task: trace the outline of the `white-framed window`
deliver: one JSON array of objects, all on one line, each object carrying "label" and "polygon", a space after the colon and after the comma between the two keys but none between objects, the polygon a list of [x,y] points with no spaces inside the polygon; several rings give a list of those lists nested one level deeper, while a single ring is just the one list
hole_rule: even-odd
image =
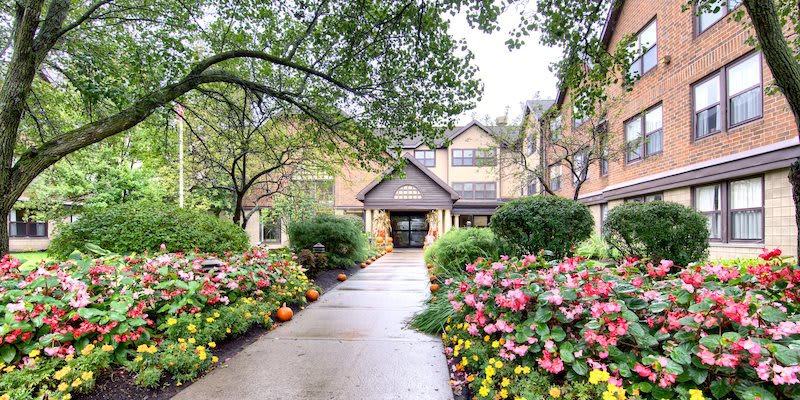
[{"label": "white-framed window", "polygon": [[421,162],[424,166],[429,167],[435,167],[436,163],[436,157],[435,150],[415,150],[414,157]]},{"label": "white-framed window", "polygon": [[453,184],[453,189],[460,195],[461,199],[470,200],[485,200],[496,199],[496,182],[460,182]]},{"label": "white-framed window", "polygon": [[589,179],[589,169],[587,167],[585,173],[583,168],[587,166],[589,157],[588,150],[584,149],[574,154],[574,165],[576,174],[573,174],[573,183],[576,184],[580,180],[585,181]]},{"label": "white-framed window", "polygon": [[729,13],[741,4],[743,0],[718,0],[708,9],[698,13],[696,20],[697,32],[702,33],[717,22],[724,18]]},{"label": "white-framed window", "polygon": [[552,191],[556,191],[560,190],[561,186],[561,178],[562,172],[561,167],[561,163],[557,163],[549,166],[549,186]]},{"label": "white-framed window", "polygon": [[398,200],[413,199],[422,199],[423,197],[421,193],[418,188],[412,185],[403,185],[397,189],[394,195],[394,199]]},{"label": "white-framed window", "polygon": [[757,53],[733,65],[726,69],[726,76],[729,120],[728,124],[732,127],[761,117],[762,113],[761,60],[760,53]]},{"label": "white-framed window", "polygon": [[629,74],[632,78],[636,78],[645,74],[654,68],[658,64],[657,43],[657,21],[654,19],[643,28],[636,36],[632,44],[631,52],[639,55],[632,63],[629,70]]},{"label": "white-framed window", "polygon": [[626,161],[631,162],[663,152],[663,107],[659,104],[647,110],[641,114],[631,119],[625,123],[626,147],[627,145]]},{"label": "white-framed window", "polygon": [[708,227],[710,235],[710,240],[725,242],[763,242],[764,236],[764,218],[763,177],[755,177],[699,186],[693,188],[693,203],[695,209],[708,217]]}]

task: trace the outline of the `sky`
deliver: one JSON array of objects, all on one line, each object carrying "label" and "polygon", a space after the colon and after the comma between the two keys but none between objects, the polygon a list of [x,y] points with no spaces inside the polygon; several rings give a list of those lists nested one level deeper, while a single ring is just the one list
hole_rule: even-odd
[{"label": "sky", "polygon": [[517,16],[508,13],[500,17],[501,30],[488,34],[469,28],[465,18],[457,16],[452,19],[450,31],[455,38],[465,38],[469,47],[475,56],[474,62],[479,68],[478,76],[484,84],[484,95],[475,109],[460,116],[458,123],[463,125],[474,119],[483,120],[486,115],[492,118],[508,114],[509,121],[513,122],[522,115],[522,106],[525,100],[535,98],[538,91],[540,99],[555,98],[557,81],[554,75],[547,69],[550,63],[559,59],[561,54],[558,49],[545,47],[539,43],[537,37],[526,38],[526,44],[520,49],[509,51],[505,43],[508,37],[508,31],[517,25]]}]

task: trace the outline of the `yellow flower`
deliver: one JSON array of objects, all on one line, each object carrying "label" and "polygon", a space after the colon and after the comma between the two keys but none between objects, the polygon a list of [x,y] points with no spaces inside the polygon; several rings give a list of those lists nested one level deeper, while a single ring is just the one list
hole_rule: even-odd
[{"label": "yellow flower", "polygon": [[61,382],[57,387],[59,391],[64,392],[68,390],[69,386],[67,383],[63,382]]},{"label": "yellow flower", "polygon": [[10,395],[6,394],[2,394],[4,395],[0,395],[0,400],[10,400]]},{"label": "yellow flower", "polygon": [[497,361],[494,363],[494,367],[499,369],[503,367],[503,363],[501,361]]},{"label": "yellow flower", "polygon": [[471,374],[467,376],[467,382],[473,382],[475,378],[473,374]]},{"label": "yellow flower", "polygon": [[137,352],[139,353],[143,353],[148,352],[149,347],[145,344],[140,344],[137,348]]},{"label": "yellow flower", "polygon": [[248,312],[245,314],[245,317],[249,319],[250,317],[251,319],[252,314]]},{"label": "yellow flower", "polygon": [[505,399],[508,398],[508,393],[506,389],[501,389],[500,393],[499,393],[501,398]]},{"label": "yellow flower", "polygon": [[106,352],[110,352],[114,350],[114,347],[108,344],[106,344],[101,347],[102,352],[103,351]]},{"label": "yellow flower", "polygon": [[81,378],[85,381],[87,381],[93,378],[93,372],[89,371],[82,373]]},{"label": "yellow flower", "polygon": [[214,348],[216,347],[216,343],[214,342],[209,342],[208,345],[209,348]]},{"label": "yellow flower", "polygon": [[464,342],[464,347],[465,349],[469,349],[471,346],[471,342],[468,340]]},{"label": "yellow flower", "polygon": [[81,385],[83,382],[80,378],[76,378],[73,382],[71,386],[73,387],[77,387]]},{"label": "yellow flower", "polygon": [[185,339],[183,338],[179,338],[178,341],[180,343],[184,343],[185,341]]},{"label": "yellow flower", "polygon": [[200,352],[198,356],[201,361],[202,361],[206,360],[207,356],[208,355],[204,352]]},{"label": "yellow flower", "polygon": [[462,358],[461,361],[461,365],[463,366],[467,366],[468,364],[468,359],[466,358]]},{"label": "yellow flower", "polygon": [[483,397],[487,397],[489,393],[489,389],[487,387],[483,386],[482,386],[479,391],[479,394]]},{"label": "yellow flower", "polygon": [[561,392],[560,388],[555,387],[551,387],[553,388],[550,388],[549,393],[552,398],[560,398],[562,392]]},{"label": "yellow flower", "polygon": [[214,318],[210,317],[206,318],[206,320],[209,324],[210,323],[214,322]]},{"label": "yellow flower", "polygon": [[230,328],[226,328],[226,333],[230,334],[232,332]]},{"label": "yellow flower", "polygon": [[491,366],[487,366],[485,370],[485,372],[487,377],[491,377],[495,375],[496,373],[496,372],[495,368]]},{"label": "yellow flower", "polygon": [[88,345],[84,347],[81,351],[81,354],[85,356],[86,356],[92,352],[94,350],[95,346],[92,344],[88,344]]},{"label": "yellow flower", "polygon": [[139,356],[137,356],[134,360],[134,362],[139,362],[143,361],[143,357]]},{"label": "yellow flower", "polygon": [[484,341],[487,342],[490,340],[489,334],[488,336],[487,334],[484,338]]},{"label": "yellow flower", "polygon": [[592,370],[589,375],[589,382],[592,384],[597,384],[600,382],[606,382],[609,380],[610,376],[611,375],[607,372],[602,370]]},{"label": "yellow flower", "polygon": [[71,370],[71,366],[65,366],[58,371],[54,373],[54,378],[58,380],[59,380],[63,379]]},{"label": "yellow flower", "polygon": [[220,316],[221,315],[217,312],[216,312],[213,314],[214,318],[219,318]]},{"label": "yellow flower", "polygon": [[522,372],[522,367],[518,365],[517,365],[514,370],[514,373],[517,374],[521,374]]},{"label": "yellow flower", "polygon": [[510,385],[511,383],[509,379],[505,377],[504,377],[501,382],[501,386],[504,387],[506,387]]},{"label": "yellow flower", "polygon": [[217,363],[219,360],[217,356],[212,356],[212,363]]},{"label": "yellow flower", "polygon": [[172,326],[176,324],[177,324],[177,319],[173,318],[169,318],[167,321],[167,325]]},{"label": "yellow flower", "polygon": [[68,362],[72,360],[73,358],[74,360],[74,354],[69,354],[63,359]]},{"label": "yellow flower", "polygon": [[72,394],[68,393],[63,396],[62,396],[61,400],[71,400],[71,395]]},{"label": "yellow flower", "polygon": [[701,390],[695,389],[690,389],[689,392],[690,396],[690,400],[705,400],[705,398]]},{"label": "yellow flower", "polygon": [[157,347],[155,345],[151,345],[147,350],[147,352],[151,354],[155,354],[157,351]]},{"label": "yellow flower", "polygon": [[40,355],[40,350],[36,349],[34,349],[29,353],[29,357],[32,358],[34,358]]},{"label": "yellow flower", "polygon": [[525,366],[524,368],[523,366],[523,373],[525,374],[529,374],[531,372],[531,368],[529,366]]},{"label": "yellow flower", "polygon": [[196,343],[196,339],[192,337],[193,338],[189,338],[188,341],[190,344],[194,344]]},{"label": "yellow flower", "polygon": [[476,355],[473,355],[472,359],[475,361],[478,361],[479,359],[480,358]]}]

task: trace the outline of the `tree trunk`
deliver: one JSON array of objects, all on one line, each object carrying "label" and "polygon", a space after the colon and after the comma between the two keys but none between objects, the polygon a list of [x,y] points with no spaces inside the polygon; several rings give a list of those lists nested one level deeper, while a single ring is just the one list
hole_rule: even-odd
[{"label": "tree trunk", "polygon": [[0,210],[0,257],[10,252],[9,251],[9,231],[8,220],[10,209],[8,210]]},{"label": "tree trunk", "polygon": [[240,226],[244,229],[246,224],[246,220],[244,218],[243,205],[243,201],[244,193],[234,192],[235,199],[234,212],[232,218],[232,222]]},{"label": "tree trunk", "polygon": [[797,247],[796,252],[800,253],[800,158],[798,158],[792,165],[790,169],[789,179],[792,185],[792,191],[793,199],[795,206],[795,221],[798,228]]}]

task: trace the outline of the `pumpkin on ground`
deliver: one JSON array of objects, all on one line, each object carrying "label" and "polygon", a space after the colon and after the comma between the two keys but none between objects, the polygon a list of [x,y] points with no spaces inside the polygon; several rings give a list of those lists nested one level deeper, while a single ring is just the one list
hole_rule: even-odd
[{"label": "pumpkin on ground", "polygon": [[317,290],[313,289],[309,289],[305,294],[305,296],[307,300],[312,302],[317,300],[319,296],[319,292]]},{"label": "pumpkin on ground", "polygon": [[343,273],[339,273],[337,277],[337,280],[341,282],[345,281],[347,278],[347,276]]},{"label": "pumpkin on ground", "polygon": [[440,286],[438,284],[434,283],[430,285],[430,291],[433,293],[439,290]]},{"label": "pumpkin on ground", "polygon": [[378,236],[376,239],[376,243],[380,244],[384,242],[384,238],[382,236]]},{"label": "pumpkin on ground", "polygon": [[390,245],[386,247],[385,250],[390,253],[393,251],[393,247],[394,246]]},{"label": "pumpkin on ground", "polygon": [[363,262],[360,264],[360,268],[366,268],[367,264]]},{"label": "pumpkin on ground", "polygon": [[287,307],[284,302],[284,305],[278,309],[276,315],[277,319],[281,322],[285,322],[291,320],[293,316],[293,312],[291,308]]},{"label": "pumpkin on ground", "polygon": [[435,275],[430,275],[429,278],[431,282],[433,282],[437,279]]},{"label": "pumpkin on ground", "polygon": [[390,237],[387,239],[388,243],[393,243],[393,239],[394,238]]}]

